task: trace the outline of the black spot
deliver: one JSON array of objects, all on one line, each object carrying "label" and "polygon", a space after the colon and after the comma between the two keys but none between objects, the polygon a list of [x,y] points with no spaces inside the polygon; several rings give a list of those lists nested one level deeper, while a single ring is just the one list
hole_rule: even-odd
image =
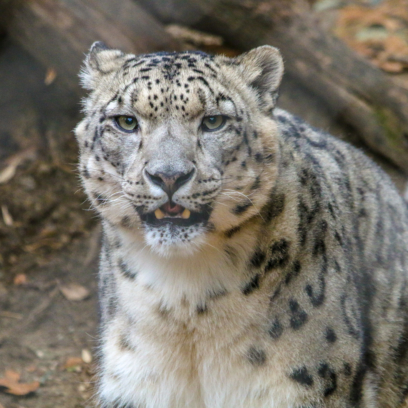
[{"label": "black spot", "polygon": [[103,206],[107,204],[108,204],[108,199],[104,196],[95,192],[94,191],[93,196],[96,201],[96,205],[100,205]]},{"label": "black spot", "polygon": [[285,205],[285,194],[278,194],[272,193],[268,201],[261,211],[261,214],[266,223],[270,222],[275,218],[279,216],[283,212]]},{"label": "black spot", "polygon": [[337,387],[337,376],[333,369],[326,363],[321,363],[319,368],[318,371],[319,376],[326,380],[325,383],[324,396],[327,397],[334,393],[336,391]]},{"label": "black spot", "polygon": [[247,357],[249,361],[249,362],[255,366],[261,366],[265,364],[266,362],[266,354],[264,350],[253,347],[252,347],[248,350]]},{"label": "black spot", "polygon": [[295,261],[293,264],[292,268],[290,270],[287,274],[285,278],[285,284],[287,285],[295,278],[299,275],[301,269],[301,265],[299,261]]},{"label": "black spot", "polygon": [[334,235],[336,240],[339,244],[339,245],[343,247],[343,242],[342,238],[337,230],[336,232],[335,230]]},{"label": "black spot", "polygon": [[126,228],[129,228],[131,225],[131,220],[129,216],[124,216],[121,221],[121,225]]},{"label": "black spot", "polygon": [[285,239],[281,239],[273,244],[271,247],[271,254],[267,264],[265,267],[265,273],[275,268],[280,267],[284,267],[288,263],[289,259],[289,253],[290,243]]},{"label": "black spot", "polygon": [[91,176],[87,168],[85,166],[82,172],[83,177],[86,177],[84,178],[89,179]]},{"label": "black spot", "polygon": [[256,274],[244,287],[242,290],[242,293],[247,296],[247,295],[251,294],[254,290],[258,289],[260,285],[260,274]]},{"label": "black spot", "polygon": [[134,280],[137,274],[137,272],[135,272],[131,271],[126,263],[121,259],[120,259],[118,263],[118,265],[122,274],[127,278],[133,280]]},{"label": "black spot", "polygon": [[257,190],[261,185],[260,176],[257,176],[254,183],[252,184],[251,189],[252,190]]},{"label": "black spot", "polygon": [[279,116],[276,116],[276,119],[281,122],[284,123],[286,123],[288,121],[287,118],[281,115],[277,115]]},{"label": "black spot", "polygon": [[312,176],[309,169],[305,168],[301,170],[298,176],[300,181],[303,186],[307,185],[310,179],[311,181],[312,177]]},{"label": "black spot", "polygon": [[352,375],[352,368],[350,364],[346,362],[343,364],[344,370],[344,374],[347,378],[348,377]]},{"label": "black spot", "polygon": [[243,203],[238,205],[233,209],[232,208],[231,212],[237,215],[239,215],[245,212],[252,206],[252,202],[249,200],[248,200]]},{"label": "black spot", "polygon": [[207,305],[203,304],[205,305],[198,305],[196,309],[198,315],[201,315],[207,312],[208,310]]},{"label": "black spot", "polygon": [[261,153],[257,153],[256,152],[255,157],[256,162],[261,163],[262,163],[263,159],[263,155]]},{"label": "black spot", "polygon": [[308,320],[308,316],[306,312],[301,308],[300,308],[299,304],[296,300],[292,299],[289,302],[289,307],[291,315],[290,322],[291,327],[295,330],[297,330],[301,328],[307,321]]},{"label": "black spot", "polygon": [[313,256],[317,256],[321,254],[325,254],[326,250],[325,237],[327,229],[328,224],[325,220],[321,220],[318,226],[314,232],[316,238],[315,239],[313,250]]},{"label": "black spot", "polygon": [[330,343],[332,343],[336,342],[337,338],[335,331],[330,327],[327,327],[326,329],[325,336],[326,340]]},{"label": "black spot", "polygon": [[112,296],[109,299],[108,304],[108,308],[107,312],[109,317],[113,317],[116,313],[117,309],[117,301],[116,297]]},{"label": "black spot", "polygon": [[268,331],[268,333],[271,337],[273,339],[277,339],[282,335],[283,331],[283,327],[278,319],[275,319],[272,323]]},{"label": "black spot", "polygon": [[121,247],[122,245],[121,240],[116,236],[113,242],[112,243],[112,247],[117,249]]},{"label": "black spot", "polygon": [[309,210],[304,201],[300,199],[298,205],[298,218],[299,216],[298,232],[300,239],[300,245],[303,247],[306,243],[308,231],[308,224],[307,226],[308,220]]},{"label": "black spot", "polygon": [[271,297],[270,298],[270,302],[273,303],[276,298],[280,295],[281,291],[281,285],[279,285],[275,290]]},{"label": "black spot", "polygon": [[325,280],[323,273],[319,273],[317,283],[314,289],[310,283],[305,286],[305,290],[310,299],[311,302],[314,307],[318,307],[322,305],[324,301],[325,297],[325,289],[326,285]]},{"label": "black spot", "polygon": [[132,345],[130,343],[126,335],[122,333],[119,338],[118,345],[122,352],[123,351],[134,351],[134,349]]},{"label": "black spot", "polygon": [[263,251],[259,250],[257,250],[253,255],[250,261],[251,265],[256,268],[262,267],[261,266],[264,261],[266,257],[265,253]]},{"label": "black spot", "polygon": [[312,377],[305,366],[303,366],[292,371],[291,375],[290,373],[290,378],[295,381],[304,386],[308,387],[312,386],[314,382]]}]

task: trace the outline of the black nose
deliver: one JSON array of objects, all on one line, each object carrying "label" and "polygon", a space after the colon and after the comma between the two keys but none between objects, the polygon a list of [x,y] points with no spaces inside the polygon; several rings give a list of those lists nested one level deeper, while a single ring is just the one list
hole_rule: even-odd
[{"label": "black nose", "polygon": [[187,172],[175,172],[173,173],[157,172],[154,174],[149,173],[146,169],[145,173],[148,179],[154,184],[160,187],[171,198],[174,193],[191,179],[196,169],[192,169],[191,171]]}]

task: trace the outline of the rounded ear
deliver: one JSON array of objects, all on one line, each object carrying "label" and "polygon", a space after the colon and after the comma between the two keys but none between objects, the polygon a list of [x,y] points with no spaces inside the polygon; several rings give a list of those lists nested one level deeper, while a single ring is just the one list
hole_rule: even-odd
[{"label": "rounded ear", "polygon": [[266,45],[251,50],[237,57],[235,60],[240,68],[242,76],[247,83],[258,92],[261,104],[265,107],[271,103],[274,107],[278,94],[278,89],[281,82],[284,70],[283,60],[279,50],[271,46]]},{"label": "rounded ear", "polygon": [[86,89],[93,90],[101,77],[119,69],[123,62],[123,58],[125,55],[122,51],[111,49],[102,42],[95,42],[91,47],[89,52],[84,61],[84,65],[80,72],[81,84]]}]

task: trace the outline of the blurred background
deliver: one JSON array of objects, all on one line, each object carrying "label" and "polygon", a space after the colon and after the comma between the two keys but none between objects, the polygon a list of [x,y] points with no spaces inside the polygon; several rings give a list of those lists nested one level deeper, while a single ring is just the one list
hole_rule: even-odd
[{"label": "blurred background", "polygon": [[81,117],[80,101],[84,94],[78,84],[78,73],[85,54],[94,41],[101,40],[111,47],[138,54],[147,52],[197,49],[234,56],[259,45],[270,44],[280,48],[285,61],[286,72],[278,104],[317,127],[326,130],[364,150],[388,173],[403,195],[406,186],[408,166],[408,0],[124,0],[115,2],[110,0],[0,0],[0,408],[79,408],[92,407],[93,381],[97,327],[96,277],[100,236],[98,221],[81,189],[76,168],[77,148],[72,130]]}]

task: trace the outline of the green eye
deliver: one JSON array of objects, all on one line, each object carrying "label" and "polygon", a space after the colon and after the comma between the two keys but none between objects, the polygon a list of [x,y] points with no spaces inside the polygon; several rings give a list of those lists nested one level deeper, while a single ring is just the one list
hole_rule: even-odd
[{"label": "green eye", "polygon": [[130,116],[118,116],[114,119],[121,130],[123,130],[127,132],[131,132],[135,130],[138,126],[138,122],[137,121],[134,117]]},{"label": "green eye", "polygon": [[209,132],[217,130],[223,127],[225,123],[226,119],[226,117],[222,115],[217,115],[215,116],[209,116],[204,118],[202,122],[202,129],[205,131]]}]

